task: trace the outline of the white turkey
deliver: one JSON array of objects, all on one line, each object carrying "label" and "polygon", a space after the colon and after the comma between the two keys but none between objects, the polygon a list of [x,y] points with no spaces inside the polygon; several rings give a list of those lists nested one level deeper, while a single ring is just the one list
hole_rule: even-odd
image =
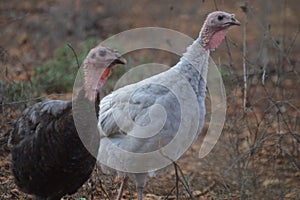
[{"label": "white turkey", "polygon": [[[113,92],[102,99],[100,103],[100,107],[98,125],[100,132],[100,145],[97,159],[105,172],[110,172],[116,170],[119,176],[124,177],[130,177],[135,181],[139,200],[142,200],[143,189],[148,175],[153,176],[161,169],[157,163],[170,159],[174,161],[181,155],[180,149],[185,140],[194,141],[203,127],[205,111],[206,76],[210,51],[217,48],[224,38],[229,28],[233,25],[240,25],[233,14],[220,11],[216,11],[209,14],[206,19],[198,37],[187,49],[178,63],[168,70],[164,72],[134,84],[128,85]],[[183,139],[177,137],[178,132],[183,126],[184,132],[188,137]],[[182,102],[188,102],[194,92],[196,101],[192,104],[187,104],[183,105]],[[171,150],[168,145],[174,141],[172,140],[176,140]],[[154,157],[147,157],[152,152],[156,153]],[[121,198],[122,187],[117,198]],[[185,112],[186,116],[180,116]],[[190,133],[196,131],[196,134]],[[192,93],[189,89],[191,86]]]},{"label": "white turkey", "polygon": [[[89,141],[96,141],[91,144],[95,150],[99,148],[99,136],[97,128],[97,120],[93,123],[86,121],[86,116],[80,113],[81,109],[86,109],[88,105],[84,105],[76,111],[72,110],[72,101],[51,100],[38,103],[26,109],[16,123],[14,128],[11,133],[9,141],[9,145],[11,149],[12,157],[11,168],[17,185],[23,192],[35,195],[36,199],[59,200],[63,195],[75,193],[90,176],[94,168],[97,159],[84,146],[78,134],[74,121],[74,112],[79,112],[76,117],[81,119],[83,123],[89,124],[85,129],[84,133]],[[117,64],[125,64],[126,60],[122,57],[114,50],[98,45],[89,52],[83,63],[84,77],[84,85],[78,94],[74,101],[78,99],[85,99],[94,106],[98,95],[99,89],[105,82],[108,77],[111,67]]]}]

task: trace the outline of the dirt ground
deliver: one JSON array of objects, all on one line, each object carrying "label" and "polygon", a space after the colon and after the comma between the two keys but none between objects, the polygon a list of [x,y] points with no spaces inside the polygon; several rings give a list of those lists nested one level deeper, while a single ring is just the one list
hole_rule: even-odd
[{"label": "dirt ground", "polygon": [[[237,18],[242,22],[242,26],[230,30],[229,35],[217,51],[212,52],[212,58],[221,68],[227,96],[227,115],[222,135],[212,152],[203,159],[198,159],[198,153],[209,125],[210,107],[202,135],[190,149],[179,159],[178,164],[191,188],[195,199],[300,199],[300,112],[299,73],[300,41],[299,37],[300,25],[299,2],[295,0],[249,1],[218,0],[214,1],[196,0],[179,1],[169,0],[164,1],[136,0],[119,1],[115,0],[92,1],[72,0],[19,1],[15,0],[1,0],[0,5],[0,81],[0,200],[13,199],[33,199],[30,195],[20,192],[14,182],[10,167],[10,154],[7,144],[9,132],[25,107],[38,101],[40,99],[25,99],[14,101],[5,95],[7,86],[24,81],[31,81],[34,66],[42,66],[48,59],[53,59],[55,50],[70,43],[76,51],[81,43],[92,37],[100,42],[110,36],[129,29],[151,26],[169,28],[196,38],[207,13],[217,9],[235,13]],[[114,199],[121,181],[113,176],[103,174],[97,167],[90,179],[73,195],[64,197],[63,199]],[[153,178],[148,178],[144,193],[146,199],[175,199],[175,173],[172,167],[169,171]],[[170,65],[176,63],[178,57],[160,53],[153,61]],[[130,181],[124,192],[124,199],[136,199],[135,185]],[[179,181],[179,199],[190,199],[184,184]],[[69,99],[72,91],[62,94],[46,94],[46,98]],[[136,52],[130,57],[136,65],[147,52]],[[245,98],[243,76],[243,61],[247,67],[247,93]],[[243,51],[244,40],[246,45],[246,52]],[[208,97],[207,108],[211,104]]]}]

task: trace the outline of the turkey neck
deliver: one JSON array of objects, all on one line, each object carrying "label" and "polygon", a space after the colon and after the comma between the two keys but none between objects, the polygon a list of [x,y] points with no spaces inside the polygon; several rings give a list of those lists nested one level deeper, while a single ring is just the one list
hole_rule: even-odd
[{"label": "turkey neck", "polygon": [[73,101],[81,102],[83,103],[81,103],[84,108],[88,106],[83,102],[88,102],[88,104],[93,105],[91,104],[95,105],[96,115],[98,119],[100,98],[99,92],[96,92],[95,96],[94,97],[92,101],[91,99],[87,97],[86,93],[86,89],[84,86],[83,89],[82,87]]},{"label": "turkey neck", "polygon": [[99,146],[99,136],[97,126],[97,121],[99,110],[99,106],[98,106],[100,102],[98,96],[98,92],[95,96],[94,102],[86,96],[85,86],[84,88],[83,86],[75,98],[73,99],[72,104],[73,117],[76,127],[77,130],[81,137],[80,138],[85,145],[85,146],[94,157],[98,156],[97,155],[98,150]]},{"label": "turkey neck", "polygon": [[200,35],[199,38],[194,41],[187,49],[187,50],[183,55],[180,60],[174,68],[177,71],[182,75],[184,75],[190,83],[196,94],[200,97],[205,98],[206,87],[207,77],[208,63],[209,55],[210,51],[205,49],[202,44],[202,35],[200,31]]}]

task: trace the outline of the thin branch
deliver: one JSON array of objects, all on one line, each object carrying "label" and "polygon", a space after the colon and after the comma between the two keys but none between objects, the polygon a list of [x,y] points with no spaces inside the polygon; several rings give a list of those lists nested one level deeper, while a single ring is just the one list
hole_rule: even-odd
[{"label": "thin branch", "polygon": [[244,115],[246,112],[247,94],[247,73],[246,62],[245,58],[247,54],[246,37],[246,29],[248,21],[248,4],[246,1],[245,3],[241,8],[244,13],[243,33],[243,68],[244,82],[244,86],[243,103],[243,107]]},{"label": "thin branch", "polygon": [[290,53],[292,48],[294,47],[298,36],[300,32],[300,27],[298,27],[298,31],[297,29],[295,36],[293,38],[289,47],[286,51],[286,56],[289,56]]},{"label": "thin branch", "polygon": [[[284,52],[284,49],[280,46],[275,38],[270,34],[269,37],[272,42],[272,43],[280,52],[280,53],[286,60],[289,65],[292,66],[291,62],[286,52]],[[249,6],[248,8],[249,14],[251,14],[251,17],[253,17],[258,25],[259,25],[262,30],[264,29],[264,26],[261,21],[258,17],[252,10]]]},{"label": "thin branch", "polygon": [[[174,186],[165,197],[161,197],[165,200],[168,200],[171,196],[172,193],[176,187],[177,186]],[[161,199],[160,197],[159,199]]]},{"label": "thin branch", "polygon": [[214,0],[214,5],[216,10],[218,11],[219,10],[217,5],[216,0]]},{"label": "thin branch", "polygon": [[67,45],[72,51],[76,59],[78,70],[80,67],[80,66],[77,55],[74,49],[71,45],[71,44],[68,43]]},{"label": "thin branch", "polygon": [[[178,173],[177,170],[179,170],[180,173],[182,177],[182,179],[179,178],[179,176],[177,177],[180,182],[182,183],[189,195],[192,200],[194,199],[193,192],[192,192],[190,187],[180,167],[180,166],[167,155],[166,156],[162,150],[162,148],[159,149],[159,150],[162,156],[171,161],[172,161],[172,162],[174,166],[175,171],[177,172],[174,173]],[[159,146],[161,146],[161,141],[159,141]],[[178,184],[177,182],[176,184]]]},{"label": "thin branch", "polygon": [[179,165],[175,162],[173,162],[174,166],[176,166],[176,170],[178,169],[181,175],[182,179],[183,180],[179,179],[182,183],[188,193],[190,197],[190,199],[194,199],[193,193],[192,193],[189,185],[188,182],[185,177]]},{"label": "thin branch", "polygon": [[232,69],[233,67],[233,60],[231,50],[229,44],[228,38],[229,37],[225,36],[225,42],[228,56],[229,60],[229,64]]},{"label": "thin branch", "polygon": [[174,167],[175,171],[175,175],[176,179],[175,181],[176,189],[176,199],[178,199],[179,195],[179,179],[177,166],[175,162],[173,162]]},{"label": "thin branch", "polygon": [[[112,200],[111,199],[105,187],[105,184],[103,184],[102,180],[100,179],[98,179],[100,183],[100,188],[101,190],[105,195],[108,200]],[[95,172],[98,178],[99,176],[100,178],[99,170],[100,169],[96,168]],[[104,185],[104,187],[102,186]]]}]

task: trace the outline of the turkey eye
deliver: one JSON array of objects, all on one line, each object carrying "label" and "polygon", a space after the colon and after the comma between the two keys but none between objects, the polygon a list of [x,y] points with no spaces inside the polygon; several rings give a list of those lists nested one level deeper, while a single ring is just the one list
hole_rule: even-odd
[{"label": "turkey eye", "polygon": [[219,15],[218,18],[219,21],[223,20],[224,16],[223,15]]},{"label": "turkey eye", "polygon": [[103,56],[102,57],[106,55],[106,51],[102,50],[99,51],[99,56]]}]

